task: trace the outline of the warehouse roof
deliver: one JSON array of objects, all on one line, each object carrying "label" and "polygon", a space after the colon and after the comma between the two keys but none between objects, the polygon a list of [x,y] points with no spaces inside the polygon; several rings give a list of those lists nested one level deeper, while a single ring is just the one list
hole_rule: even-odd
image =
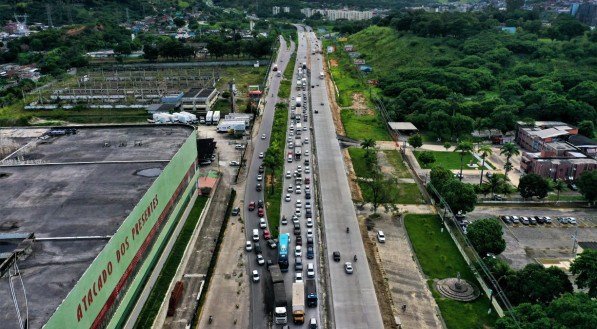
[{"label": "warehouse roof", "polygon": [[392,130],[403,131],[416,131],[418,130],[415,125],[410,122],[389,122],[389,124]]},{"label": "warehouse roof", "polygon": [[[0,162],[0,232],[15,234],[34,234],[36,239],[32,244],[16,240],[0,251],[6,255],[16,248],[25,245],[31,248],[31,255],[17,262],[28,297],[29,323],[32,328],[42,327],[106,244],[154,181],[192,132],[190,128],[180,125],[162,126],[111,126],[91,128],[78,128],[77,134],[39,138],[46,130],[36,129],[38,134],[29,138],[22,152]],[[2,328],[18,328],[18,322],[8,281],[3,279],[0,283],[0,301]],[[28,135],[17,132],[16,136]]]}]

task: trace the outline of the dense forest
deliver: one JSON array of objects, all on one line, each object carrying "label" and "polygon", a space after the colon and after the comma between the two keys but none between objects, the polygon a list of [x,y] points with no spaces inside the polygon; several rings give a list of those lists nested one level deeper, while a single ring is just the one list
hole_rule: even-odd
[{"label": "dense forest", "polygon": [[59,26],[67,24],[88,24],[100,20],[116,22],[127,22],[127,8],[128,10],[128,17],[132,20],[159,13],[163,10],[168,9],[187,8],[193,6],[205,6],[204,1],[196,0],[176,1],[178,0],[0,0],[0,24],[4,24],[7,20],[14,20],[14,14],[27,14],[29,23],[40,22],[48,25],[48,8],[51,15],[52,21],[55,26]]},{"label": "dense forest", "polygon": [[[561,120],[575,125],[584,120],[597,121],[597,32],[593,32],[569,15],[561,15],[549,24],[543,24],[537,12],[516,12],[456,13],[433,14],[422,12],[403,12],[390,15],[379,21],[377,25],[365,28],[362,22],[351,27],[365,29],[349,37],[348,43],[354,44],[361,57],[374,67],[373,77],[379,79],[379,88],[393,119],[413,121],[420,128],[434,132],[441,138],[455,138],[477,129],[497,128],[505,132],[513,128],[516,120]],[[514,27],[515,31],[503,32],[501,26]]]}]

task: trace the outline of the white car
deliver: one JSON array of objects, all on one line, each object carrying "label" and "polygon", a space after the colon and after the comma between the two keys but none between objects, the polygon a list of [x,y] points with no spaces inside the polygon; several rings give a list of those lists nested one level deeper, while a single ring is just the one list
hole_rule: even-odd
[{"label": "white car", "polygon": [[305,138],[305,141],[304,139],[303,144],[308,144],[309,142],[309,138]]},{"label": "white car", "polygon": [[257,282],[259,282],[260,278],[259,274],[257,270],[253,270],[252,273],[252,281],[256,283]]},{"label": "white car", "polygon": [[286,202],[290,202],[291,201],[291,197],[290,194],[286,194],[285,199]]},{"label": "white car", "polygon": [[306,225],[309,228],[313,227],[313,222],[312,218],[307,218]]},{"label": "white car", "polygon": [[287,189],[287,192],[291,193],[295,192],[294,191],[293,185],[289,185]]},{"label": "white car", "polygon": [[267,224],[265,218],[264,219],[263,217],[259,219],[259,227],[263,229],[267,228]]},{"label": "white car", "polygon": [[261,137],[262,140],[265,140],[266,138],[266,134],[262,134]]},{"label": "white car", "polygon": [[300,172],[298,173],[302,172],[302,166],[298,165],[300,166],[297,166],[297,172]]},{"label": "white car", "polygon": [[293,178],[292,177],[292,175],[290,171],[287,171],[285,177],[287,179]]},{"label": "white car", "polygon": [[299,217],[295,215],[293,215],[292,218],[293,224],[299,224]]},{"label": "white car", "polygon": [[229,165],[235,167],[233,166],[238,166],[241,164],[237,161],[231,161],[229,164]]},{"label": "white car", "polygon": [[259,253],[256,257],[257,264],[261,266],[265,264],[265,261],[262,255],[260,254]]},{"label": "white car", "polygon": [[302,201],[299,199],[297,199],[295,203],[295,207],[302,207]]},{"label": "white car", "polygon": [[378,241],[381,243],[385,243],[385,236],[383,231],[378,231],[377,236]]},{"label": "white car", "polygon": [[299,273],[295,273],[295,281],[293,282],[298,283],[303,283],[303,276],[301,272],[297,272]]},{"label": "white car", "polygon": [[307,231],[307,238],[312,237],[313,237],[313,230],[312,228],[308,228]]},{"label": "white car", "polygon": [[305,125],[303,128],[303,131],[307,131],[307,127]]},{"label": "white car", "polygon": [[235,147],[235,149],[244,149],[245,147],[245,145],[241,144],[236,144]]},{"label": "white car", "polygon": [[304,154],[307,158],[310,154],[310,151],[309,150],[305,150]]},{"label": "white car", "polygon": [[296,246],[295,249],[294,254],[296,258],[298,258],[302,257],[302,247],[300,246]]},{"label": "white car", "polygon": [[351,263],[350,262],[346,262],[344,265],[345,271],[347,274],[352,274],[353,272],[353,268]]},{"label": "white car", "polygon": [[300,208],[296,208],[295,211],[294,215],[298,217],[302,216],[301,215],[301,210]]},{"label": "white car", "polygon": [[307,266],[307,277],[309,278],[313,278],[315,277],[315,273],[314,264],[312,263],[308,263]]},{"label": "white car", "polygon": [[253,250],[253,245],[251,241],[246,241],[245,250],[249,252]]},{"label": "white car", "polygon": [[262,159],[264,158],[264,153],[262,152],[259,153],[259,158]]},{"label": "white car", "polygon": [[262,181],[263,180],[263,176],[260,174],[258,174],[257,177],[257,181]]},{"label": "white car", "polygon": [[301,194],[302,192],[300,188],[300,187],[295,190],[295,194]]},{"label": "white car", "polygon": [[305,170],[305,174],[310,174],[310,167],[306,167]]}]

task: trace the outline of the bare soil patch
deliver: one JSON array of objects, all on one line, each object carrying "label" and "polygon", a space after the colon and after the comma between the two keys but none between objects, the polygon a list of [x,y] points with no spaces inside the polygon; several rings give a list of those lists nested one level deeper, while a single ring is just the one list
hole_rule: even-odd
[{"label": "bare soil patch", "polygon": [[[326,74],[326,80],[328,95],[329,102],[332,115],[337,134],[343,136],[347,136],[343,126],[340,113],[341,109],[338,105],[336,99],[335,86],[332,81],[330,74]],[[330,65],[333,66],[338,63],[333,60],[330,60]],[[324,60],[324,71],[326,63]]]},{"label": "bare soil patch", "polygon": [[368,108],[366,100],[363,94],[361,93],[355,93],[352,95],[352,99],[353,103],[351,107],[357,115],[374,115],[374,111],[372,109]]},{"label": "bare soil patch", "polygon": [[338,62],[336,60],[332,59],[330,59],[330,66],[333,67],[338,67]]}]

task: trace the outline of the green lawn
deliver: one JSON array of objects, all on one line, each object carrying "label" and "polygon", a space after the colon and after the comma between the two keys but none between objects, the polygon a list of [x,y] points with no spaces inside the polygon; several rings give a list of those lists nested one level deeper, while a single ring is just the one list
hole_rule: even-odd
[{"label": "green lawn", "polygon": [[398,178],[410,178],[412,177],[408,169],[404,163],[403,159],[400,153],[396,150],[383,150],[384,153],[388,161],[394,168],[394,176]]},{"label": "green lawn", "polygon": [[[163,300],[166,296],[167,291],[184,254],[184,251],[193,233],[202,211],[206,203],[208,198],[204,196],[198,196],[180,233],[175,242],[173,247],[155,284],[135,324],[134,328],[149,328],[153,323]],[[183,209],[180,214],[185,210]]]},{"label": "green lawn", "polygon": [[[280,217],[281,200],[283,185],[283,179],[284,171],[283,166],[274,172],[274,187],[272,193],[270,182],[264,185],[264,195],[266,206],[267,217],[270,230],[273,236],[277,236]],[[284,147],[285,143],[288,118],[288,107],[286,103],[278,103],[276,107],[270,140],[270,146],[275,144],[279,145],[277,157],[284,160]]]},{"label": "green lawn", "polygon": [[434,215],[428,215],[406,214],[404,223],[416,255],[424,273],[429,278],[428,283],[448,328],[480,328],[493,326],[496,319],[495,311],[488,315],[487,311],[490,307],[489,300],[483,295],[473,302],[459,302],[441,297],[434,289],[432,279],[442,279],[456,276],[459,272],[462,278],[478,286],[477,282],[465,261],[454,244],[447,231],[441,232],[442,225],[438,216]]},{"label": "green lawn", "polygon": [[358,140],[362,140],[370,138],[376,141],[388,141],[392,139],[381,119],[378,115],[357,115],[352,110],[344,109],[341,112],[341,118],[347,137]]},{"label": "green lawn", "polygon": [[399,183],[397,187],[397,194],[396,203],[403,204],[421,204],[425,202],[420,191],[416,183]]},{"label": "green lawn", "polygon": [[292,54],[290,59],[283,73],[283,78],[280,83],[280,87],[278,93],[278,97],[282,99],[286,99],[290,97],[292,82],[293,75],[296,59],[296,52]]},{"label": "green lawn", "polygon": [[366,151],[359,147],[349,147],[348,149],[351,159],[354,170],[357,177],[369,178],[372,177],[371,172],[368,168],[366,162],[364,158]]},{"label": "green lawn", "polygon": [[[430,169],[436,166],[440,166],[446,169],[453,170],[460,169],[460,154],[456,152],[430,151],[435,157],[436,161],[430,165],[424,166],[419,163],[423,169]],[[473,155],[469,153],[464,156],[464,165],[463,170],[471,169],[466,165],[472,161],[474,163],[478,163],[476,159],[472,156]],[[424,151],[414,151],[415,156],[418,158],[419,154]]]}]

